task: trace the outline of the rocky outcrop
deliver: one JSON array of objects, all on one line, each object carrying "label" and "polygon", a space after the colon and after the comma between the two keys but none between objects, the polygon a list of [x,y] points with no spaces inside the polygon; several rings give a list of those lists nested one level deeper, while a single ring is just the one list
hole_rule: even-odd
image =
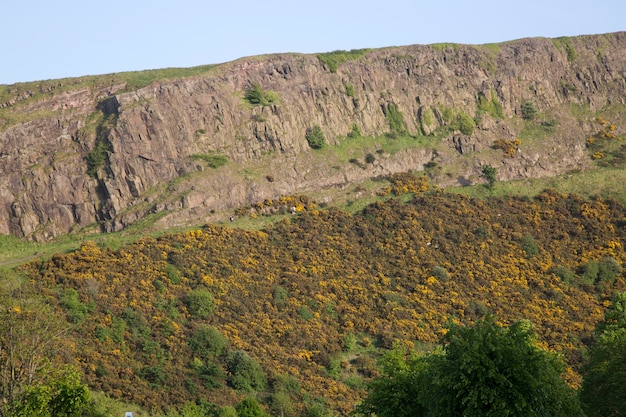
[{"label": "rocky outcrop", "polygon": [[[0,233],[44,240],[96,223],[106,231],[118,230],[152,212],[169,213],[167,223],[190,218],[201,221],[216,211],[286,194],[309,192],[326,187],[337,187],[394,172],[420,169],[434,158],[440,165],[456,164],[459,175],[437,178],[441,185],[473,181],[483,163],[497,164],[501,179],[547,176],[585,167],[588,163],[584,139],[594,127],[571,111],[572,105],[584,108],[589,114],[606,107],[626,104],[626,33],[558,39],[526,39],[489,46],[455,45],[409,46],[373,50],[356,59],[340,63],[334,72],[313,55],[287,54],[248,58],[216,66],[209,75],[158,81],[132,92],[124,83],[72,89],[70,80],[61,81],[50,91],[19,92],[0,106]],[[403,128],[411,134],[427,134],[452,124],[450,115],[468,114],[478,121],[472,132],[450,131],[439,146],[418,146],[399,153],[379,155],[374,163],[362,167],[329,157],[322,164],[305,139],[306,129],[319,125],[331,147],[339,143],[356,125],[363,135],[378,136],[390,131],[390,112],[397,110],[402,116]],[[521,131],[521,104],[529,100],[541,115],[558,119],[558,127],[543,146],[521,146],[516,158],[505,158],[489,149],[496,139],[514,139]],[[266,106],[252,106],[243,99],[245,89],[255,84],[276,94],[279,99]],[[215,170],[206,161],[209,156],[227,157],[227,164]],[[101,164],[88,164],[99,149]],[[497,106],[496,112],[485,110],[484,104]],[[624,120],[615,120],[618,129],[624,130]]]}]

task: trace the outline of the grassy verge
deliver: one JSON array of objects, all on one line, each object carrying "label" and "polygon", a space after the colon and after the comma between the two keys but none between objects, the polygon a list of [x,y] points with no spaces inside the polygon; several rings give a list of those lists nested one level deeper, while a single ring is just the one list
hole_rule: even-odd
[{"label": "grassy verge", "polygon": [[471,197],[483,198],[491,196],[525,196],[532,197],[537,195],[547,188],[552,188],[564,193],[574,193],[586,198],[597,196],[618,201],[626,205],[626,189],[622,186],[626,180],[626,170],[611,168],[597,168],[591,171],[570,173],[554,177],[538,178],[495,183],[493,189],[489,190],[482,185],[477,185],[465,187],[449,187],[445,191],[467,195]]}]

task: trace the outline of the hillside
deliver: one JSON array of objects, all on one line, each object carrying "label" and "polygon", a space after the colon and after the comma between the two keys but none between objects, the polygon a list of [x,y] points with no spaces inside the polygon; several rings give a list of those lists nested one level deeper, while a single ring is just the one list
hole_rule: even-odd
[{"label": "hillside", "polygon": [[[536,38],[489,45],[422,45],[310,55],[289,54],[252,57],[214,66],[129,73],[0,86],[0,234],[44,241],[78,231],[117,231],[148,217],[160,228],[227,219],[237,207],[286,195],[307,194],[341,188],[383,175],[431,167],[431,181],[441,186],[466,185],[481,182],[480,169],[488,164],[497,168],[499,180],[545,177],[594,168],[593,160],[622,164],[624,151],[620,144],[590,151],[588,139],[602,131],[618,138],[625,133],[626,61],[626,33],[552,39]],[[306,135],[317,127],[322,134],[323,149],[312,149]]]},{"label": "hillside", "polygon": [[345,416],[364,395],[364,384],[379,373],[375,361],[381,351],[399,344],[426,351],[438,341],[448,320],[467,324],[488,313],[494,313],[503,324],[526,318],[534,324],[545,347],[562,353],[571,368],[566,379],[576,387],[580,382],[579,370],[595,325],[603,316],[610,295],[626,289],[624,270],[626,235],[625,206],[610,200],[588,200],[547,190],[535,198],[491,198],[481,200],[435,191],[417,195],[405,203],[396,197],[370,205],[353,215],[335,208],[320,209],[312,201],[281,200],[286,209],[296,203],[299,211],[263,230],[247,231],[214,225],[157,238],[149,237],[116,251],[88,241],[78,251],[27,264],[20,269],[38,287],[38,292],[50,297],[75,328],[68,336],[65,360],[79,365],[90,388],[153,410],[201,398],[221,406],[231,405],[251,394],[275,414],[296,415],[318,403]]}]

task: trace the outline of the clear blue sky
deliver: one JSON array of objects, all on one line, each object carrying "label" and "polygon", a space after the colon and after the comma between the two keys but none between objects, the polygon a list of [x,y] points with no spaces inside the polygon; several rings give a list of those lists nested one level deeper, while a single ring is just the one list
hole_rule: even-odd
[{"label": "clear blue sky", "polygon": [[360,0],[265,1],[235,0],[110,0],[106,1],[76,0],[6,0],[0,9],[2,35],[0,39],[0,84],[138,70],[222,63],[246,56],[285,52],[311,53],[338,50],[446,42],[477,44],[500,42],[527,37],[552,37],[607,33],[626,30],[626,0],[521,0],[509,2],[501,0]]}]

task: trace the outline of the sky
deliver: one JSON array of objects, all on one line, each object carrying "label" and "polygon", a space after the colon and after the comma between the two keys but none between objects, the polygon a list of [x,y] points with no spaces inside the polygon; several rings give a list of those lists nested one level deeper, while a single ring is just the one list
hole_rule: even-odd
[{"label": "sky", "polygon": [[358,1],[324,0],[309,1],[191,0],[110,0],[106,1],[74,0],[5,0],[0,8],[2,35],[0,39],[0,84],[4,84],[119,72],[225,63],[242,57],[283,52],[316,53],[343,50],[449,42],[469,44],[495,43],[529,37],[553,37],[609,33],[626,30],[626,0],[523,0],[519,1],[493,0],[362,0]]}]

